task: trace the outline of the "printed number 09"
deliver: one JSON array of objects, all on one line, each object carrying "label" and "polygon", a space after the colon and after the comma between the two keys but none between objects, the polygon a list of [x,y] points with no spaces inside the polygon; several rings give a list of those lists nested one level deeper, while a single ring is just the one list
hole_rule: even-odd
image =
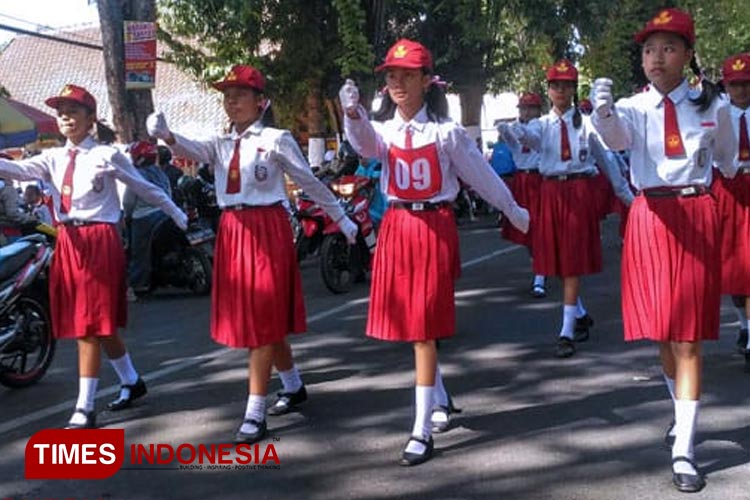
[{"label": "printed number 09", "polygon": [[399,189],[405,190],[411,187],[416,190],[424,190],[429,189],[431,185],[430,164],[425,158],[417,158],[410,167],[406,162],[400,159],[396,160],[395,177],[396,184]]}]

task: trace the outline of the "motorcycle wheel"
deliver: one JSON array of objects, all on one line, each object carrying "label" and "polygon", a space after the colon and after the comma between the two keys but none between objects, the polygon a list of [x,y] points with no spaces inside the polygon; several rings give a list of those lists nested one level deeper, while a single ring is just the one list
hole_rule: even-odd
[{"label": "motorcycle wheel", "polygon": [[21,388],[32,385],[42,378],[51,363],[54,356],[56,342],[53,336],[51,323],[46,302],[36,297],[26,295],[19,298],[18,302],[9,314],[14,316],[11,320],[20,320],[22,335],[0,354],[0,384],[13,388]]},{"label": "motorcycle wheel", "polygon": [[188,288],[197,295],[205,295],[209,293],[211,289],[212,279],[212,265],[207,255],[201,250],[194,248],[188,248],[183,253],[183,264],[187,277]]},{"label": "motorcycle wheel", "polygon": [[320,255],[321,276],[327,288],[335,294],[347,293],[351,288],[352,280],[352,276],[350,268],[350,254],[351,248],[342,233],[336,233],[325,236],[321,244]]}]

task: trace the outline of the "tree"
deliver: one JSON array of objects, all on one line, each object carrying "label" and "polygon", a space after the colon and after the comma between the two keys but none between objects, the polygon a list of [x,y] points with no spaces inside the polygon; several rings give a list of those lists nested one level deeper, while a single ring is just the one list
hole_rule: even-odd
[{"label": "tree", "polygon": [[131,142],[137,139],[146,138],[145,119],[153,110],[153,102],[150,90],[125,90],[125,84],[123,20],[155,21],[155,0],[98,0],[97,4],[101,26],[104,62],[108,93],[113,115],[113,122],[122,142]]}]

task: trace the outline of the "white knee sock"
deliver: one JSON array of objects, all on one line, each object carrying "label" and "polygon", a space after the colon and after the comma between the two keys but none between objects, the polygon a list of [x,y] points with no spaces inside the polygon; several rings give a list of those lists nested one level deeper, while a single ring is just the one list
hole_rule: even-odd
[{"label": "white knee sock", "polygon": [[[98,382],[99,378],[85,377],[79,377],[79,393],[75,408],[78,409],[82,409],[88,412],[93,411]],[[84,416],[79,413],[74,413],[69,421],[71,424],[84,424],[86,420],[85,416]]]},{"label": "white knee sock", "polygon": [[[262,395],[249,394],[244,417],[246,419],[252,419],[258,422],[264,421],[266,416],[266,396]],[[257,426],[249,423],[243,423],[240,429],[241,432],[248,433],[253,433],[258,430]]]},{"label": "white knee sock", "polygon": [[580,318],[584,317],[587,313],[587,311],[584,306],[581,298],[580,295],[577,298],[576,308],[576,312],[575,316],[576,318]]},{"label": "white knee sock", "polygon": [[433,397],[433,407],[441,406],[446,407],[448,406],[448,394],[444,386],[439,366],[436,366],[435,381]]},{"label": "white knee sock", "polygon": [[662,374],[668,390],[670,395],[673,402],[676,401],[675,390],[675,379],[671,378],[665,373],[663,372]]},{"label": "white knee sock", "polygon": [[283,387],[283,392],[288,393],[295,393],[300,390],[303,384],[300,375],[295,365],[291,369],[284,371],[278,371]]},{"label": "white knee sock", "polygon": [[[677,399],[675,402],[675,441],[672,450],[672,458],[683,456],[692,459],[694,456],[693,444],[698,413],[699,401],[695,400],[683,400]],[[673,470],[678,473],[689,474],[694,474],[697,472],[690,464],[680,461],[673,465]]]},{"label": "white knee sock", "polygon": [[533,285],[536,286],[544,286],[545,284],[545,276],[541,275],[536,275],[534,276]]},{"label": "white knee sock", "polygon": [[132,385],[136,383],[139,377],[138,373],[135,369],[130,357],[127,351],[122,357],[115,359],[111,359],[109,360],[120,380],[120,383],[124,385]]},{"label": "white knee sock", "polygon": [[576,318],[577,306],[573,305],[564,305],[563,310],[563,321],[561,330],[559,336],[564,337],[571,339],[573,338],[574,327]]},{"label": "white knee sock", "polygon": [[[750,335],[748,335],[748,339],[746,347],[746,349],[750,350]],[[750,320],[749,320],[745,323],[746,329],[747,327],[750,332]]]},{"label": "white knee sock", "polygon": [[[425,386],[417,385],[415,388],[415,395],[416,411],[413,429],[411,435],[428,439],[431,435],[431,423],[430,418],[434,395],[434,386]],[[411,440],[408,444],[405,451],[419,454],[423,454],[426,448],[424,444]]]}]

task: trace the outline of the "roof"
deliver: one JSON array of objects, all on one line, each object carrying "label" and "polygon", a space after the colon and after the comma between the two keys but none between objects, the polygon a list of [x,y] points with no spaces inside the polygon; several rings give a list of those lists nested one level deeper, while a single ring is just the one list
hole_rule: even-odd
[{"label": "roof", "polygon": [[[48,97],[56,95],[65,84],[71,83],[83,86],[97,98],[99,117],[112,124],[112,112],[107,92],[102,51],[58,42],[28,35],[21,35],[14,38],[0,55],[0,82],[15,100],[43,110],[50,110],[43,101]],[[156,88],[153,94],[155,109],[163,111],[172,129],[190,135],[204,136],[220,130],[226,126],[226,116],[222,108],[220,94],[203,86],[172,64],[157,60]],[[101,46],[101,34],[99,26],[64,29],[49,34]]]}]

